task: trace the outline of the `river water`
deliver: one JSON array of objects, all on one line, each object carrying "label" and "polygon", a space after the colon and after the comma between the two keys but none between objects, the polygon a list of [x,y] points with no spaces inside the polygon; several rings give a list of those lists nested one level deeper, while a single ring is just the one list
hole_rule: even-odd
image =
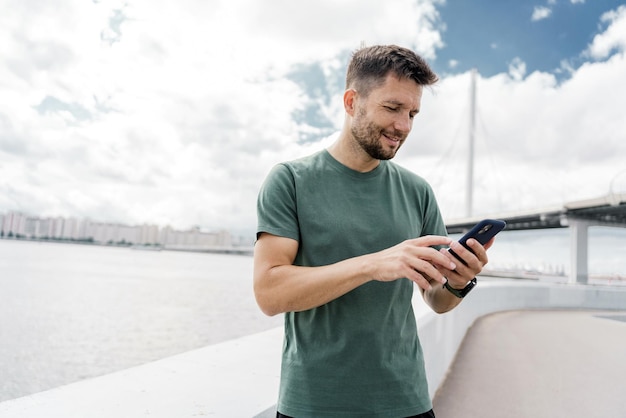
[{"label": "river water", "polygon": [[145,251],[111,247],[0,240],[0,401],[30,394],[86,378],[104,374],[281,325],[283,317],[268,318],[259,311],[252,292],[252,258],[248,256],[207,254],[166,251]]},{"label": "river water", "polygon": [[[282,316],[268,318],[259,311],[252,292],[252,257],[246,256],[191,253],[168,251],[143,251],[126,248],[0,240],[0,401],[16,398],[87,378],[97,376],[282,325]],[[561,229],[541,231],[514,231],[501,233],[490,251],[490,267],[498,269],[529,269],[548,273],[569,271],[569,230]],[[626,228],[590,228],[589,269],[591,275],[613,278],[626,278]],[[612,280],[617,284],[626,284],[626,280]]]}]

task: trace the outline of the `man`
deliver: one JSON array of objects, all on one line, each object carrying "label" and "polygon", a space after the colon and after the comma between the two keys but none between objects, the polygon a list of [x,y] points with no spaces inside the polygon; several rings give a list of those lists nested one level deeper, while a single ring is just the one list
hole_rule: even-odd
[{"label": "man", "polygon": [[[486,250],[475,239],[467,242],[475,254],[448,238],[433,192],[423,179],[390,161],[407,138],[420,107],[423,88],[436,83],[437,77],[423,60],[410,50],[393,45],[362,48],[354,53],[348,68],[344,95],[345,123],[336,142],[327,149],[301,159],[277,165],[268,176],[259,194],[257,239],[254,258],[254,292],[261,310],[268,315],[285,314],[285,336],[277,417],[434,417],[425,376],[423,358],[411,302],[414,282],[419,287],[426,302],[437,312],[442,313],[454,308],[462,300],[453,289],[464,289],[487,262]],[[441,247],[450,246],[466,263],[462,263]]]}]

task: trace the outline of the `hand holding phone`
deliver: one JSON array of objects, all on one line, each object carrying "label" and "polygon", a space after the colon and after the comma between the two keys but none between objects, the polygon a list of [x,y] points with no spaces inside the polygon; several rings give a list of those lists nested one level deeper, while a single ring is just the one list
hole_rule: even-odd
[{"label": "hand holding phone", "polygon": [[[474,252],[467,244],[467,239],[474,238],[483,246],[498,233],[505,228],[506,224],[503,220],[485,219],[477,224],[461,238],[458,242],[474,254]],[[450,248],[449,252],[465,265],[467,265],[463,259]]]}]

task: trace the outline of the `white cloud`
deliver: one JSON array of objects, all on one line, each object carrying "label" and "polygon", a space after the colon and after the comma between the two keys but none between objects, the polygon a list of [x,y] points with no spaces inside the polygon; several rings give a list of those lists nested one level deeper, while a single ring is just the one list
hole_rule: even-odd
[{"label": "white cloud", "polygon": [[508,70],[509,68],[509,74],[514,80],[519,81],[523,79],[526,74],[526,63],[518,57],[515,57],[509,65]]},{"label": "white cloud", "polygon": [[[323,132],[293,113],[313,114],[326,123],[326,134],[340,127],[343,119],[340,101],[345,60],[360,43],[400,43],[432,59],[442,44],[438,28],[443,26],[432,2],[401,0],[391,2],[363,1],[280,2],[281,6],[251,0],[215,1],[100,1],[66,0],[49,7],[47,2],[13,0],[0,4],[0,204],[0,212],[19,210],[42,215],[82,216],[113,221],[254,230],[256,192],[266,174],[274,163],[308,154],[330,143],[298,141],[307,134]],[[620,110],[625,108],[623,36],[624,12],[622,8],[604,17],[606,28],[589,47],[590,55],[604,59],[571,71],[571,80],[559,86],[549,73],[527,73],[524,63],[515,59],[508,74],[478,80],[477,176],[476,210],[482,212],[533,207],[601,194],[626,162],[626,149],[620,134],[626,131]],[[444,78],[425,98],[411,137],[397,159],[432,181],[447,217],[462,215],[470,78],[465,74]],[[285,75],[298,69],[297,77]]]},{"label": "white cloud", "polygon": [[[215,1],[101,1],[65,0],[52,6],[40,1],[13,0],[0,4],[0,87],[3,93],[0,97],[0,212],[17,209],[40,215],[87,216],[97,219],[135,223],[152,222],[182,227],[197,224],[212,228],[237,228],[254,223],[256,191],[269,168],[278,161],[310,152],[315,145],[297,144],[298,135],[315,130],[292,117],[294,111],[313,105],[337,127],[341,124],[340,104],[310,97],[310,92],[284,75],[298,63],[315,64],[327,72],[344,66],[347,54],[362,43],[398,43],[412,47],[431,58],[442,41],[435,27],[439,16],[431,1],[398,0],[385,4],[376,1],[260,2],[251,0]],[[340,93],[341,75],[334,86]]]},{"label": "white cloud", "polygon": [[626,6],[622,5],[618,9],[604,13],[600,19],[603,23],[608,25],[607,30],[595,36],[591,44],[586,52],[587,55],[597,59],[606,59],[614,50],[619,50],[623,52],[626,48]]},{"label": "white cloud", "polygon": [[543,6],[536,6],[533,10],[533,12],[531,18],[532,21],[537,21],[542,20],[547,18],[552,14],[552,10],[550,8]]}]

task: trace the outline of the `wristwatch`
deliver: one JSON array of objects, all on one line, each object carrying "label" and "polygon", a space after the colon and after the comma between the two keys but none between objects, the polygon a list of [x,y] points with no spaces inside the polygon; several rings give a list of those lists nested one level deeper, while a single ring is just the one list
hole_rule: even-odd
[{"label": "wristwatch", "polygon": [[450,286],[447,281],[444,285],[445,288],[457,297],[459,298],[463,298],[476,286],[477,282],[477,280],[475,276],[463,289],[455,289]]}]

